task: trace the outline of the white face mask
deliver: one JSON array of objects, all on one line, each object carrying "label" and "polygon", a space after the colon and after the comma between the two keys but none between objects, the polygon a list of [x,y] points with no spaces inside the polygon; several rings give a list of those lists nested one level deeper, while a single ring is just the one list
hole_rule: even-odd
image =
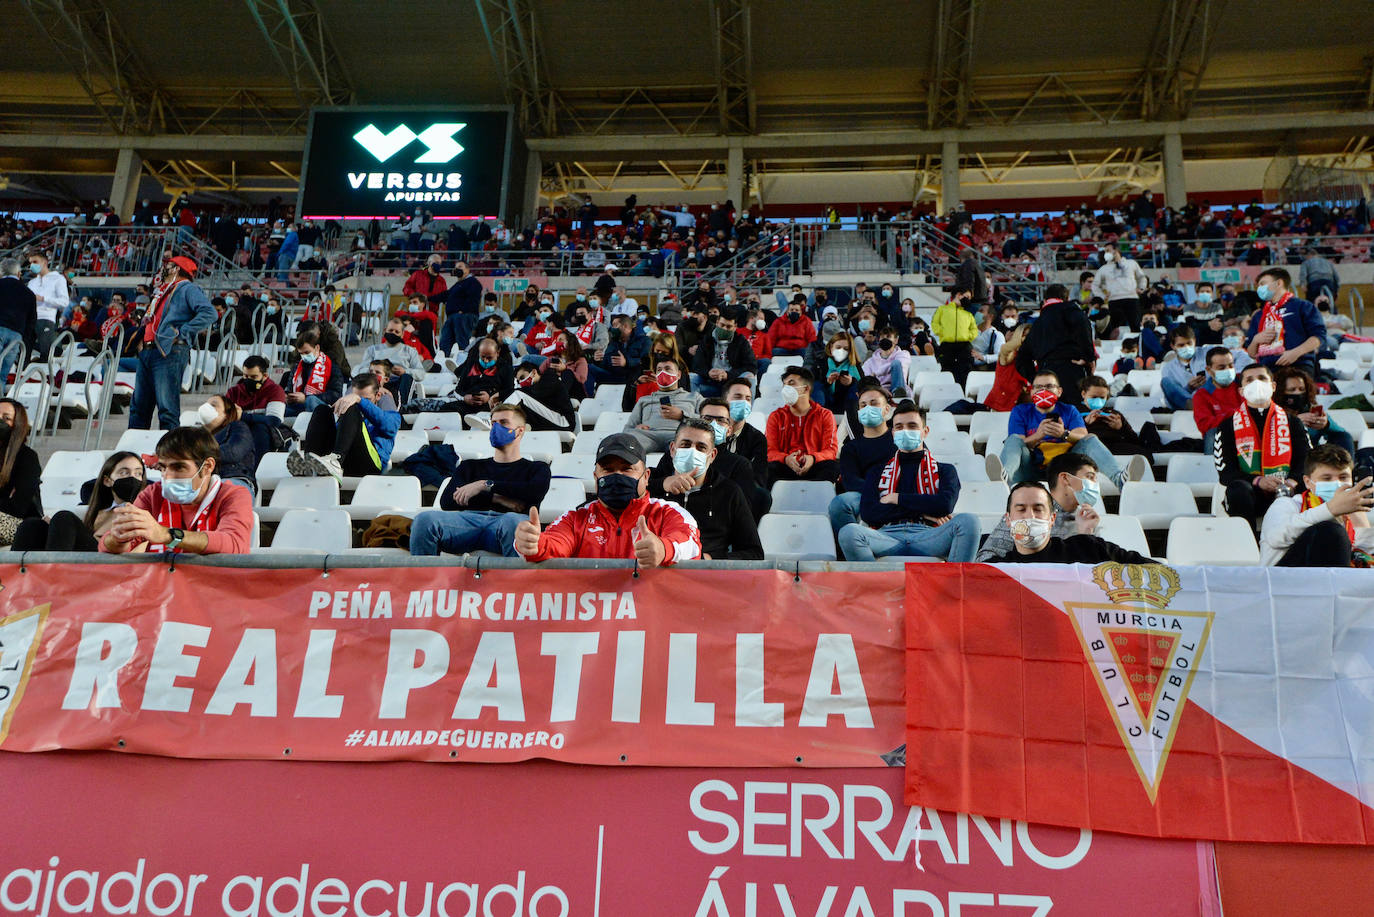
[{"label": "white face mask", "polygon": [[1044,547],[1049,539],[1052,527],[1051,521],[1037,518],[1024,518],[1011,521],[1009,527],[1012,537],[1017,544],[1033,551],[1037,551]]},{"label": "white face mask", "polygon": [[849,351],[845,348],[836,348],[832,353],[832,358],[836,364],[844,363],[847,359],[849,355]]},{"label": "white face mask", "polygon": [[783,401],[787,406],[795,405],[799,399],[800,393],[796,387],[789,385],[784,385],[781,389],[780,393]]},{"label": "white face mask", "polygon": [[1265,379],[1254,379],[1242,388],[1242,396],[1251,407],[1258,408],[1266,407],[1272,400],[1275,389],[1273,383]]},{"label": "white face mask", "polygon": [[765,329],[766,323],[764,319],[758,319],[754,322],[754,326],[756,329],[761,331]]},{"label": "white face mask", "polygon": [[1108,263],[1114,260],[1116,256],[1114,252],[1104,252],[1102,257],[1103,261]]},{"label": "white face mask", "polygon": [[219,413],[214,406],[208,403],[204,403],[198,407],[197,412],[203,425],[208,426],[214,422],[219,417]]}]

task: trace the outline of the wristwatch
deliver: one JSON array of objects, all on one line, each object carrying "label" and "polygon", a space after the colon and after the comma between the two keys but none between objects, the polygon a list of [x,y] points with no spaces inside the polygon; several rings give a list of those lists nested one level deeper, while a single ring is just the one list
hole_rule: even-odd
[{"label": "wristwatch", "polygon": [[485,482],[485,486],[488,491],[493,491],[495,482],[493,479],[487,479]]},{"label": "wristwatch", "polygon": [[176,528],[168,528],[170,539],[166,546],[167,550],[173,550],[179,547],[184,539],[185,533],[182,529]]}]

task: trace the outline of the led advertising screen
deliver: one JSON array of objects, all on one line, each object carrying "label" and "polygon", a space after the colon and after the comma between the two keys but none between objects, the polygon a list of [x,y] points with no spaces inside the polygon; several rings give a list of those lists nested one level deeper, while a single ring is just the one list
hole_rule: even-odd
[{"label": "led advertising screen", "polygon": [[322,108],[313,110],[305,151],[298,214],[310,218],[390,218],[422,208],[437,217],[500,217],[509,173],[511,134],[511,111],[504,107],[469,106],[450,108]]}]

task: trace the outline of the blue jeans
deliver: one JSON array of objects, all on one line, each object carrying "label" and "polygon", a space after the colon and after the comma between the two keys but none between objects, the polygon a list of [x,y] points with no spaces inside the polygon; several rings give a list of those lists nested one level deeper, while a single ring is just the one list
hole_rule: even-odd
[{"label": "blue jeans", "polygon": [[712,398],[721,397],[724,383],[705,378],[696,373],[690,373],[692,391],[705,397]]},{"label": "blue jeans", "polygon": [[189,362],[189,346],[178,340],[164,358],[155,344],[148,345],[138,354],[136,376],[130,409],[129,429],[151,429],[151,420],[154,407],[157,411],[160,428],[166,432],[179,426],[181,385],[185,369]]},{"label": "blue jeans", "polygon": [[483,550],[511,557],[517,556],[513,542],[516,526],[528,516],[517,513],[489,511],[452,511],[432,510],[419,513],[414,519],[410,532],[410,551],[412,556],[437,556],[441,553],[461,554],[477,550]]},{"label": "blue jeans", "polygon": [[317,395],[307,395],[303,403],[298,404],[294,403],[288,403],[285,407],[284,416],[287,418],[293,418],[302,413],[313,413],[316,408],[328,404]]},{"label": "blue jeans", "polygon": [[1171,379],[1161,378],[1161,386],[1170,407],[1175,410],[1189,410],[1192,393],[1184,386]]},{"label": "blue jeans", "polygon": [[[1034,463],[1031,451],[1025,444],[1024,436],[1010,434],[1004,442],[1000,454],[1006,481],[1011,485],[1037,479],[1041,469]],[[1091,458],[1097,465],[1099,474],[1109,478],[1120,488],[1125,479],[1125,470],[1114,456],[1095,435],[1088,435],[1079,440],[1069,451]]]},{"label": "blue jeans", "polygon": [[845,559],[851,561],[869,561],[891,555],[941,557],[951,562],[972,562],[975,558],[981,534],[981,527],[977,516],[967,513],[954,514],[946,524],[934,527],[921,523],[904,523],[888,525],[876,530],[860,524],[848,524],[840,532],[838,538]]},{"label": "blue jeans", "polygon": [[440,360],[451,353],[453,345],[457,344],[465,350],[471,338],[477,321],[477,315],[463,313],[449,315],[441,330],[439,345],[440,353],[436,354],[436,360]]},{"label": "blue jeans", "polygon": [[860,510],[861,494],[857,492],[847,492],[835,496],[829,503],[827,512],[833,532],[837,535],[845,526],[850,524],[861,523]]},{"label": "blue jeans", "polygon": [[[6,327],[0,327],[0,352],[15,342],[22,342],[22,336],[20,332]],[[14,357],[7,357],[0,365],[0,387],[8,388],[8,379],[10,371],[17,361]],[[18,352],[22,354],[22,346]]]}]

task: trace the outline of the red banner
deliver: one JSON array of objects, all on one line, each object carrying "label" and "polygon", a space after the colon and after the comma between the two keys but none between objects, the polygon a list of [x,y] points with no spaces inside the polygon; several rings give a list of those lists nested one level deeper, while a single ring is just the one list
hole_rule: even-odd
[{"label": "red banner", "polygon": [[0,846],[0,910],[26,915],[135,914],[235,917],[378,917],[387,913],[438,917],[628,917],[632,915],[715,917],[1034,915],[1219,915],[1210,843],[1156,841],[956,815],[902,806],[900,770],[725,770],[575,767],[547,762],[482,767],[179,760],[62,753],[36,758],[0,753],[7,843]]},{"label": "red banner", "polygon": [[564,570],[474,571],[458,568],[282,570],[72,564],[0,568],[0,746],[6,750],[113,749],[170,756],[509,762],[540,757],[580,763],[712,766],[883,766],[902,743],[902,578],[899,572],[792,575],[774,571],[580,571]]}]

